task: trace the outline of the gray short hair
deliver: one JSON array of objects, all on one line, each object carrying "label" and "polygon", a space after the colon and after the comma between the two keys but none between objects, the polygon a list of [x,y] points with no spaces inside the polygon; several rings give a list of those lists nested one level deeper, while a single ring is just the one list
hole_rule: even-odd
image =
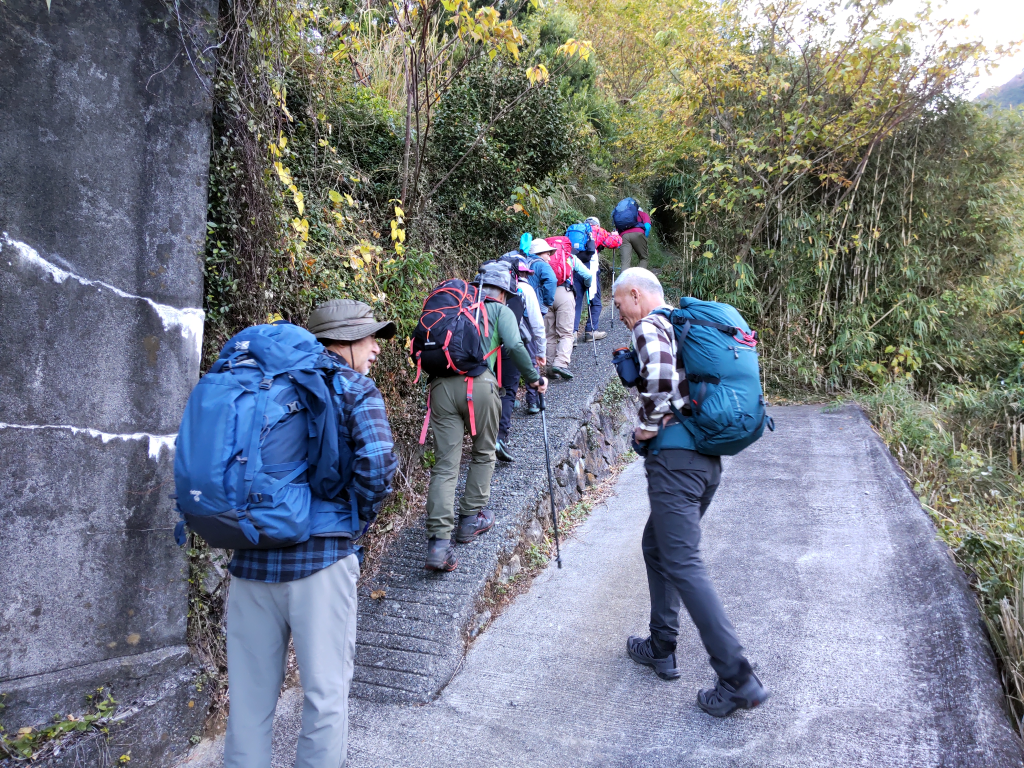
[{"label": "gray short hair", "polygon": [[642,292],[657,295],[664,303],[664,290],[656,275],[646,269],[639,267],[632,267],[623,271],[614,282],[612,289],[613,296],[620,288],[627,289],[636,289]]},{"label": "gray short hair", "polygon": [[505,292],[500,288],[488,285],[483,285],[483,296],[500,300],[503,296]]}]

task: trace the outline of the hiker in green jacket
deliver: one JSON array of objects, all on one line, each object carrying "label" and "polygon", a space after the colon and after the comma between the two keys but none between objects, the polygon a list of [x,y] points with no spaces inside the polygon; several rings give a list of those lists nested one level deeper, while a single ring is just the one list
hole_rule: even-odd
[{"label": "hiker in green jacket", "polygon": [[[494,370],[503,345],[529,386],[541,393],[546,392],[546,382],[536,370],[522,341],[515,315],[505,304],[507,295],[515,292],[507,265],[495,263],[485,266],[481,277],[489,335],[483,339],[488,368],[475,377],[452,376],[436,378],[430,384],[430,422],[433,428],[436,462],[432,469],[427,498],[427,519],[428,547],[425,568],[434,571],[450,571],[458,567],[453,543],[468,544],[494,526],[494,514],[483,510],[489,500],[491,479],[496,458],[495,449],[501,409],[501,392]],[[454,501],[464,436],[467,428],[473,433],[471,458],[457,526],[454,517]],[[482,316],[479,323],[483,333],[484,324]]]}]

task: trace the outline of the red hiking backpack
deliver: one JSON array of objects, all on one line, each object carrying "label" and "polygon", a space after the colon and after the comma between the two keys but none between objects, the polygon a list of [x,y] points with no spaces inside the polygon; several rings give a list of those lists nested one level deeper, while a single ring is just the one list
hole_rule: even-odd
[{"label": "red hiking backpack", "polygon": [[487,314],[479,298],[479,286],[460,279],[451,279],[441,283],[426,298],[412,340],[411,356],[417,367],[417,381],[423,371],[432,377],[477,376],[486,368],[482,339],[490,334]]},{"label": "red hiking backpack", "polygon": [[[411,356],[417,367],[416,383],[424,371],[431,377],[465,376],[467,380],[467,389],[472,435],[476,434],[474,409],[472,399],[473,379],[487,369],[487,358],[498,351],[500,347],[485,355],[483,341],[490,336],[489,319],[477,285],[460,279],[450,279],[441,283],[426,297],[419,321],[412,337]],[[430,415],[430,398],[428,393],[427,411],[420,437],[420,445],[425,442]]]},{"label": "red hiking backpack", "polygon": [[556,280],[559,285],[572,280],[573,270],[573,253],[572,244],[568,237],[562,236],[552,236],[544,239],[556,250],[550,256],[549,264],[554,272]]}]

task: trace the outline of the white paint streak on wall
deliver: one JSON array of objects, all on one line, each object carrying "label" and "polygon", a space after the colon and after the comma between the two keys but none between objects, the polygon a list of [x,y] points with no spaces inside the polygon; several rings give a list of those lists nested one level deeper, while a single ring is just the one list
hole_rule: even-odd
[{"label": "white paint streak on wall", "polygon": [[17,254],[20,260],[34,265],[50,275],[58,285],[68,279],[72,279],[84,285],[97,286],[104,288],[123,298],[147,302],[160,318],[165,331],[170,331],[174,328],[178,328],[184,338],[192,343],[196,356],[200,356],[205,315],[201,309],[195,308],[180,309],[172,306],[158,303],[148,298],[133,295],[104,282],[87,279],[56,266],[39,255],[37,251],[26,244],[14,240],[5,232],[0,240],[0,254],[6,245]]},{"label": "white paint streak on wall", "polygon": [[155,435],[147,433],[117,434],[102,432],[98,430],[67,425],[21,425],[0,423],[0,430],[8,429],[25,430],[64,430],[76,435],[84,434],[90,437],[101,439],[104,444],[113,440],[148,440],[148,454],[151,459],[158,460],[164,447],[173,451],[177,434],[165,435]]}]

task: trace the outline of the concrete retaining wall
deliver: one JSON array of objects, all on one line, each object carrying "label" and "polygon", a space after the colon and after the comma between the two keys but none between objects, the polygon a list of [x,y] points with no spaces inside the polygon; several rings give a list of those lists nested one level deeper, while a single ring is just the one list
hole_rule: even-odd
[{"label": "concrete retaining wall", "polygon": [[[135,711],[106,746],[118,756],[130,748],[133,765],[165,765],[200,727],[204,706],[197,699],[186,641],[187,583],[184,554],[173,543],[173,441],[185,400],[198,377],[202,331],[202,266],[209,151],[210,94],[191,65],[174,22],[160,0],[65,1],[10,0],[0,5],[0,206],[0,457],[0,691],[7,695],[1,720],[8,731],[86,709],[85,694],[107,685],[126,712]],[[216,3],[204,0],[187,11],[186,23],[210,26],[216,19]],[[98,766],[102,757],[79,755],[67,758]]]}]

